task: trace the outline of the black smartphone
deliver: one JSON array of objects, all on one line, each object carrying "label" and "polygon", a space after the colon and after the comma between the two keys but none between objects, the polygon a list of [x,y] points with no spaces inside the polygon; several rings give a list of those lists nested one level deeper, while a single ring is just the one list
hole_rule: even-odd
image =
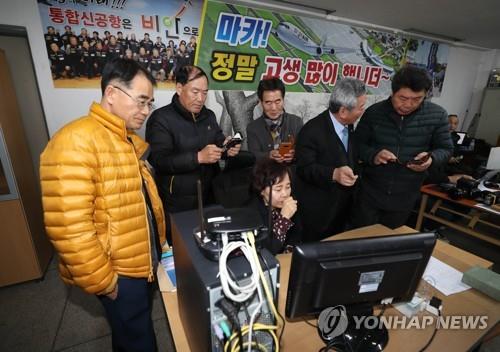
[{"label": "black smartphone", "polygon": [[421,158],[417,160],[418,159],[413,159],[407,162],[408,165],[420,165],[426,162],[429,158],[431,154],[430,153],[426,153],[426,155]]},{"label": "black smartphone", "polygon": [[235,146],[242,143],[242,138],[240,133],[238,132],[224,145],[223,146],[224,151],[226,151]]}]

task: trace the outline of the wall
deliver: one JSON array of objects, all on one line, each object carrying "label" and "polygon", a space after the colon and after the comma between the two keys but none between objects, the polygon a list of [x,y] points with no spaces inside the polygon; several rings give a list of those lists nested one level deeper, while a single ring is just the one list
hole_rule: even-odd
[{"label": "wall", "polygon": [[45,122],[45,118],[41,103],[32,63],[31,56],[27,40],[21,37],[0,36],[0,48],[4,49],[6,57],[9,67],[16,94],[25,134],[37,178],[39,171],[39,155],[43,150],[48,140],[48,134]]},{"label": "wall", "polygon": [[466,130],[474,114],[478,111],[483,89],[485,87],[488,75],[493,65],[492,61],[495,55],[495,50],[487,51],[480,51],[456,47],[451,47],[449,53],[447,70],[441,97],[432,99],[434,102],[444,107],[450,114],[453,113],[458,115],[460,119],[460,129]]},{"label": "wall", "polygon": [[[91,101],[100,99],[100,92],[96,90],[74,89],[54,89],[51,78],[49,63],[47,58],[43,36],[44,30],[38,13],[37,2],[24,0],[4,2],[0,14],[0,24],[14,25],[26,27],[29,41],[33,55],[33,59],[41,93],[49,134],[53,135],[62,125],[73,119],[86,113]],[[489,71],[491,66],[486,69],[488,59],[492,54],[487,52],[483,52],[460,48],[451,48],[450,53],[448,70],[444,84],[443,96],[434,100],[445,107],[448,111],[457,113],[464,116],[467,110],[469,103],[476,93],[476,81],[479,86],[479,76],[485,71]],[[169,103],[173,92],[157,90],[155,94],[155,99],[159,106]],[[218,105],[211,95],[207,105],[210,107]],[[470,110],[467,115],[473,114],[478,108],[474,106],[474,110]],[[500,58],[496,57],[495,62],[500,64]],[[481,72],[478,76],[478,67]]]}]

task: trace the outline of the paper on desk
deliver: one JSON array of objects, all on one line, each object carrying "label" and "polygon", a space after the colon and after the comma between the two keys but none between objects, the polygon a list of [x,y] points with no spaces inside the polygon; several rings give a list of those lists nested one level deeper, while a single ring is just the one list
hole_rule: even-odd
[{"label": "paper on desk", "polygon": [[176,278],[175,273],[174,260],[173,256],[170,251],[170,253],[165,253],[162,255],[162,259],[158,268],[157,273],[160,291],[165,292],[172,292],[176,290]]},{"label": "paper on desk", "polygon": [[496,170],[500,169],[500,147],[494,147],[490,149],[490,153],[488,159],[486,168],[489,170]]},{"label": "paper on desk", "polygon": [[476,208],[480,208],[497,215],[500,215],[500,211],[494,209],[490,206],[483,204],[479,203],[475,205]]},{"label": "paper on desk", "polygon": [[430,282],[434,287],[447,296],[452,294],[461,292],[471,288],[471,287],[461,282],[463,273],[443,262],[431,256],[423,276],[423,279]]}]

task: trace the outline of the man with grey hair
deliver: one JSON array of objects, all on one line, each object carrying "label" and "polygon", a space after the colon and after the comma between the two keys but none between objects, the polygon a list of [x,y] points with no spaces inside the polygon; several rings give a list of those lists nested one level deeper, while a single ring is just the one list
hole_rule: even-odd
[{"label": "man with grey hair", "polygon": [[353,125],[365,110],[366,98],[366,89],[364,83],[355,79],[347,78],[338,82],[331,95],[328,109],[306,123],[298,135],[296,146],[297,172],[297,191],[299,211],[306,236],[303,241],[315,241],[335,234],[344,231],[349,219],[354,190],[357,178],[355,167],[357,163],[358,155],[357,148],[352,137]]}]

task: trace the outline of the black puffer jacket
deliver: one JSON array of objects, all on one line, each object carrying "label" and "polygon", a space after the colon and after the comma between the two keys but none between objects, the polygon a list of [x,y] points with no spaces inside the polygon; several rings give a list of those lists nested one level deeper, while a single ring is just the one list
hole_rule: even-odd
[{"label": "black puffer jacket", "polygon": [[[433,163],[439,164],[446,163],[453,151],[453,147],[448,128],[447,114],[445,110],[436,104],[426,101],[412,114],[402,117],[396,113],[389,98],[368,108],[358,124],[355,133],[360,149],[360,158],[363,163],[363,168],[360,192],[367,192],[381,209],[394,210],[408,209],[412,207],[419,193],[419,188],[426,176],[427,172],[414,172],[404,165],[421,152],[432,152]],[[383,165],[374,165],[374,159],[377,153],[382,149],[386,149],[392,152],[398,158],[398,162],[393,162]]]},{"label": "black puffer jacket", "polygon": [[199,165],[196,154],[208,144],[222,145],[225,138],[216,120],[215,114],[204,106],[198,115],[194,116],[181,105],[177,94],[175,94],[170,104],[154,111],[147,123],[146,130],[146,139],[151,146],[151,153],[149,160],[155,170],[159,190],[167,212],[176,212],[197,208],[197,191],[196,182],[199,177],[202,181],[203,195],[205,205],[213,202],[212,185],[212,180],[220,171],[218,163]]}]

